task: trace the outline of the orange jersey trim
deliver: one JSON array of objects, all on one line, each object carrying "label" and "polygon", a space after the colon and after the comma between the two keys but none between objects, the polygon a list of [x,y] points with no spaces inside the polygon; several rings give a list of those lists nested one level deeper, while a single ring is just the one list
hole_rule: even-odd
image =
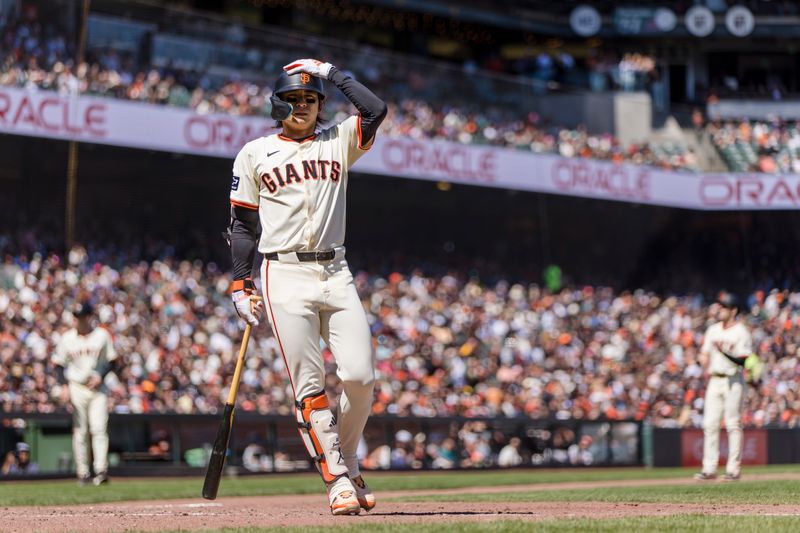
[{"label": "orange jersey trim", "polygon": [[100,324],[99,327],[103,329],[108,333],[110,338],[113,343],[114,341],[114,334],[110,327],[106,324]]},{"label": "orange jersey trim", "polygon": [[230,202],[233,205],[245,208],[252,210],[258,210],[258,206],[256,205],[246,203],[231,199]]},{"label": "orange jersey trim", "polygon": [[279,139],[287,142],[291,142],[299,144],[310,141],[314,140],[317,136],[316,133],[310,136],[303,139],[297,140],[290,138],[286,136],[281,133],[282,134],[277,134]]}]

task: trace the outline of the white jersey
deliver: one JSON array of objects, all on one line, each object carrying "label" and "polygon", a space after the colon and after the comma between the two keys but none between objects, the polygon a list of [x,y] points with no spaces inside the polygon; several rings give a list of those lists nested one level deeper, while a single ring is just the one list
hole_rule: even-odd
[{"label": "white jersey", "polygon": [[79,335],[76,329],[72,329],[65,333],[58,344],[52,359],[55,364],[65,367],[65,376],[68,381],[80,384],[85,384],[93,372],[106,363],[113,361],[118,357],[114,349],[111,335],[104,328],[98,327],[86,335]]},{"label": "white jersey", "polygon": [[737,322],[729,328],[725,329],[721,321],[710,326],[706,331],[701,351],[710,355],[709,370],[711,374],[732,376],[739,372],[742,367],[732,362],[717,349],[715,344],[719,342],[724,350],[731,355],[738,357],[748,356],[752,353],[751,336],[746,326],[740,322]]},{"label": "white jersey", "polygon": [[258,210],[262,229],[258,250],[262,253],[327,250],[343,246],[345,236],[346,194],[349,169],[371,146],[362,146],[359,116],[351,116],[343,122],[301,142],[295,141],[279,133],[248,142],[241,150],[234,161],[230,200],[232,204]]}]

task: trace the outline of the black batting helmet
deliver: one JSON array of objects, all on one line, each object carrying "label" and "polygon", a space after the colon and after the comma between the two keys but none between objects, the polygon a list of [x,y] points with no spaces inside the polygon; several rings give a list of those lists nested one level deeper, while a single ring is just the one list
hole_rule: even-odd
[{"label": "black batting helmet", "polygon": [[320,78],[304,72],[289,75],[283,71],[275,84],[273,91],[274,95],[280,95],[287,92],[295,90],[309,90],[318,93],[321,99],[325,99],[325,94],[322,80]]},{"label": "black batting helmet", "polygon": [[78,318],[86,317],[94,315],[94,310],[92,305],[88,302],[84,302],[76,305],[73,312],[74,316]]},{"label": "black batting helmet", "polygon": [[722,306],[732,310],[739,310],[739,300],[736,295],[724,290],[718,294],[717,299],[717,303]]}]

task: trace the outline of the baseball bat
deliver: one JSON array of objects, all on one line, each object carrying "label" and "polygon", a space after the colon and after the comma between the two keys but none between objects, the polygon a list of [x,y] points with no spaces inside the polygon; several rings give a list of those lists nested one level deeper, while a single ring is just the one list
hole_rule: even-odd
[{"label": "baseball bat", "polygon": [[235,403],[245,356],[252,327],[248,323],[245,328],[231,386],[225,406],[222,419],[219,426],[209,462],[202,491],[203,499],[214,500],[217,496],[226,455],[233,421]]}]

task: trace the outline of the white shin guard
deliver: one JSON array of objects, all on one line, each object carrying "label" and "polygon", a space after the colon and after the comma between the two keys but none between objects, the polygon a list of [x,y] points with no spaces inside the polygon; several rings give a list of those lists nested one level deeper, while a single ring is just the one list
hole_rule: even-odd
[{"label": "white shin guard", "polygon": [[324,391],[314,395],[304,398],[296,403],[296,414],[300,435],[317,468],[326,484],[334,483],[340,477],[348,475],[348,470],[342,457],[336,420],[330,408]]}]

